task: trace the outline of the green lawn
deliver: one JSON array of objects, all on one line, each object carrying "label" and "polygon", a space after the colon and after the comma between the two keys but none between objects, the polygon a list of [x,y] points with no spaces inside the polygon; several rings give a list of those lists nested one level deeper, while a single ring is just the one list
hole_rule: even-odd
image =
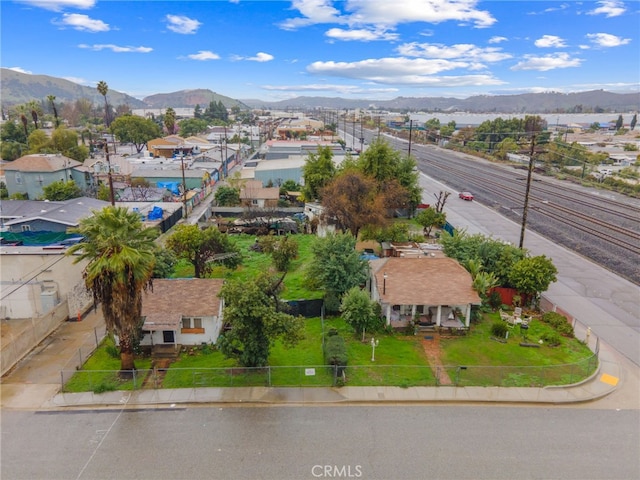
[{"label": "green lawn", "polygon": [[[299,234],[291,236],[298,242],[299,251],[298,256],[291,264],[284,281],[284,289],[280,297],[284,300],[294,300],[305,299],[309,300],[323,298],[323,292],[319,290],[313,290],[306,287],[304,266],[309,262],[312,255],[311,246],[316,236],[312,235]],[[210,276],[212,278],[220,278],[240,280],[248,280],[255,277],[260,272],[268,271],[272,266],[272,261],[269,255],[250,250],[249,247],[255,243],[255,235],[231,235],[232,240],[240,249],[244,263],[233,271],[222,266],[214,268]],[[175,268],[173,278],[186,278],[193,277],[194,273],[193,266],[182,259]]]},{"label": "green lawn", "polygon": [[[553,347],[543,344],[538,348],[524,347],[520,345],[524,338],[519,327],[509,328],[509,337],[504,344],[492,338],[490,331],[492,323],[499,320],[499,314],[487,314],[484,321],[473,325],[469,333],[465,337],[440,340],[443,352],[442,364],[456,367],[448,370],[450,378],[456,376],[462,385],[476,385],[529,386],[570,384],[587,377],[595,370],[597,363],[592,353],[586,345],[574,338],[561,337],[561,346]],[[537,344],[544,333],[554,331],[551,327],[534,318],[527,333],[527,343]],[[466,366],[466,370],[459,371],[456,366]]]},{"label": "green lawn", "polygon": [[[403,386],[438,385],[434,373],[430,367],[421,344],[422,335],[408,336],[397,334],[382,334],[374,336],[380,342],[375,350],[375,362],[371,361],[372,350],[369,334],[364,344],[339,317],[322,321],[318,318],[305,320],[305,337],[294,349],[287,349],[277,341],[272,347],[269,359],[270,369],[243,369],[213,348],[194,347],[180,356],[160,378],[150,377],[145,387],[182,388],[205,386],[328,386],[333,384],[333,370],[323,365],[322,332],[334,327],[345,340],[349,359],[346,374],[346,384],[352,386],[379,385]],[[450,379],[460,385],[542,386],[574,383],[591,375],[597,366],[595,358],[588,348],[576,339],[562,338],[562,345],[557,347],[543,345],[537,348],[519,346],[523,338],[517,328],[512,329],[506,344],[491,338],[490,326],[499,316],[491,313],[484,321],[473,325],[468,335],[441,339],[442,362]],[[137,359],[136,364],[139,369],[135,384],[132,380],[120,380],[115,372],[119,367],[119,360],[108,355],[106,342],[89,359],[81,371],[75,373],[65,387],[65,391],[97,391],[139,388],[150,367],[150,359]],[[535,319],[531,324],[528,334],[528,342],[536,342],[550,327]]]},{"label": "green lawn", "polygon": [[97,392],[119,390],[131,390],[140,388],[146,374],[151,368],[151,358],[140,358],[136,359],[135,363],[137,370],[133,378],[129,379],[123,379],[119,377],[118,372],[120,368],[120,358],[111,356],[108,351],[115,345],[111,338],[107,337],[86,361],[80,371],[75,372],[68,382],[64,383],[64,392],[75,392],[92,391]]}]

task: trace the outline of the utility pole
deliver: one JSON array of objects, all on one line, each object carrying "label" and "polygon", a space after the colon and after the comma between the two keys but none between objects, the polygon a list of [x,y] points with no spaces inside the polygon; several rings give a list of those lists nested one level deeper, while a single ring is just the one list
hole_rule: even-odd
[{"label": "utility pole", "polygon": [[521,230],[519,244],[519,248],[522,249],[523,248],[526,225],[527,218],[529,197],[531,184],[532,176],[534,165],[534,160],[535,144],[536,136],[537,135],[533,134],[531,140],[530,153],[529,151],[530,156],[526,186],[523,210],[522,219]]},{"label": "utility pole", "polygon": [[411,155],[412,137],[412,120],[410,120],[409,136],[408,153],[408,157],[412,156]]},{"label": "utility pole", "polygon": [[184,171],[184,153],[183,151],[180,155],[180,163],[182,166],[182,204],[184,208],[184,217],[182,218],[187,218],[187,181],[185,180]]},{"label": "utility pole", "polygon": [[115,206],[115,200],[113,182],[112,175],[112,171],[110,161],[108,146],[108,141],[109,140],[105,139],[104,147],[105,151],[106,160],[108,168],[108,183],[110,195],[110,201],[112,206]]}]

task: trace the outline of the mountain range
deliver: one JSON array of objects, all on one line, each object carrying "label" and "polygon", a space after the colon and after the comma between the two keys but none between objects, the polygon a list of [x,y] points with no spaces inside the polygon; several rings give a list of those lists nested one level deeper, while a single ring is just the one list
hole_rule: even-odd
[{"label": "mountain range", "polygon": [[[221,102],[228,108],[235,106],[245,109],[253,108],[269,110],[304,109],[375,109],[395,111],[449,111],[513,113],[546,113],[565,112],[569,113],[606,112],[637,112],[640,108],[640,92],[623,94],[599,90],[569,93],[552,92],[511,95],[479,95],[463,99],[448,97],[399,97],[389,100],[346,99],[338,97],[299,97],[273,102],[254,99],[237,100],[214,92],[208,89],[195,89],[156,94],[140,99],[109,89],[107,95],[109,103],[115,106],[125,104],[132,108],[187,108],[199,105],[204,108],[212,101]],[[59,103],[72,102],[82,98],[88,99],[95,104],[102,104],[104,99],[97,89],[80,85],[64,79],[45,75],[30,75],[3,68],[0,71],[0,97],[3,108],[32,101],[46,101],[49,95],[54,95]]]}]

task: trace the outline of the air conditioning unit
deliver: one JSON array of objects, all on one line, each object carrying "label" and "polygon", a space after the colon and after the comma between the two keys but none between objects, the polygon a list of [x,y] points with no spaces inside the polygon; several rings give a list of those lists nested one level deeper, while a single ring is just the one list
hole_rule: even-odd
[{"label": "air conditioning unit", "polygon": [[41,299],[42,313],[45,314],[52,310],[57,305],[60,303],[59,298],[58,289],[47,289],[42,291],[40,295]]}]

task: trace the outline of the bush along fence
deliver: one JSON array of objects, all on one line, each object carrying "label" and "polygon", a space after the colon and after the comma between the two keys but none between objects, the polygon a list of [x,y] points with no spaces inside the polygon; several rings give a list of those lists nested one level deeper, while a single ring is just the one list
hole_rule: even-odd
[{"label": "bush along fence", "polygon": [[397,386],[402,387],[425,386],[477,386],[536,387],[573,384],[588,377],[596,370],[599,361],[595,354],[578,362],[564,365],[532,366],[417,366],[377,365],[345,366],[340,364],[312,366],[270,366],[259,368],[232,367],[228,368],[155,368],[123,372],[106,370],[61,371],[62,392],[92,391],[99,394],[106,391],[172,388],[273,387],[339,387],[343,385],[356,386]]}]

